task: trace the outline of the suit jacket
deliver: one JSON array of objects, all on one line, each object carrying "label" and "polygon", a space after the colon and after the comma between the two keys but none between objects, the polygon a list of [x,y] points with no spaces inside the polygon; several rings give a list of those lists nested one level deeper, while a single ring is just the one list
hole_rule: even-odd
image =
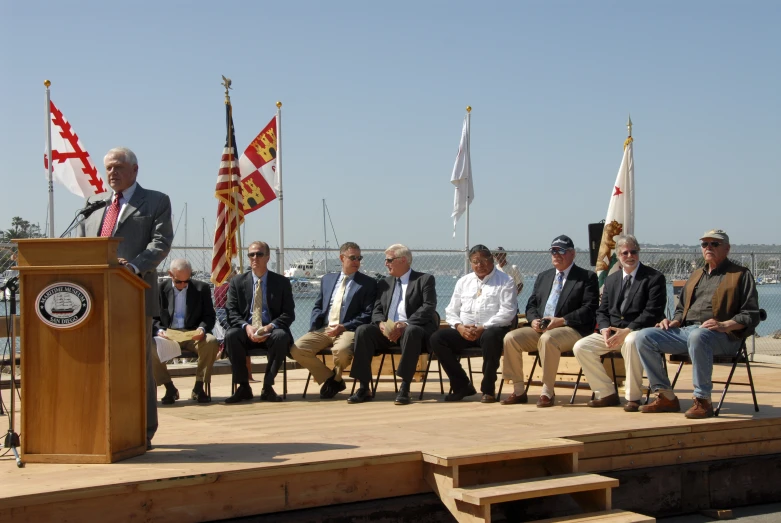
[{"label": "suit jacket", "polygon": [[[339,321],[347,331],[355,331],[358,326],[370,323],[377,290],[377,280],[357,271],[342,301],[342,308]],[[322,276],[320,292],[312,311],[310,322],[310,331],[315,331],[327,325],[329,319],[326,315],[329,304],[339,278],[340,273],[329,273]]]},{"label": "suit jacket", "polygon": [[[268,271],[264,301],[268,308],[272,323],[277,327],[283,329],[290,335],[290,327],[295,320],[294,303],[291,283],[287,278],[272,271]],[[226,307],[229,326],[240,328],[247,323],[251,313],[251,307],[254,293],[252,272],[248,271],[231,279],[229,285]]]},{"label": "suit jacket", "polygon": [[625,304],[621,303],[625,312],[621,312],[618,302],[622,290],[624,273],[622,270],[617,271],[607,277],[603,290],[601,303],[597,311],[597,321],[600,330],[611,326],[636,330],[653,326],[664,318],[667,301],[666,292],[666,282],[663,274],[656,270],[641,263],[634,278]]},{"label": "suit jacket", "polygon": [[[582,337],[594,333],[595,323],[595,314],[599,304],[599,290],[597,276],[593,271],[581,268],[573,264],[565,283],[558,301],[554,316],[561,317],[566,321],[568,326],[576,330]],[[529,322],[543,317],[546,304],[551,292],[557,270],[554,267],[539,274],[535,282],[533,291],[527,303],[526,310],[526,317]]]},{"label": "suit jacket", "polygon": [[[408,324],[420,326],[425,329],[427,333],[431,334],[439,328],[436,313],[437,298],[435,286],[435,279],[433,275],[421,273],[413,270],[411,273],[405,296],[405,306]],[[377,324],[388,319],[388,314],[393,295],[396,278],[390,275],[379,282],[377,288],[377,295],[372,316],[372,322]]]},{"label": "suit jacket", "polygon": [[[113,236],[124,239],[118,246],[117,257],[125,259],[139,270],[139,275],[151,287],[145,291],[146,316],[158,316],[160,312],[158,293],[157,267],[168,256],[173,240],[173,233],[170,198],[161,192],[144,189],[138,184],[132,197],[121,215]],[[89,216],[79,227],[77,236],[88,237],[96,237],[100,235],[100,230],[107,207],[102,212],[98,211]],[[91,198],[92,201],[102,198]]]},{"label": "suit jacket", "polygon": [[[216,315],[209,285],[201,281],[191,280],[186,290],[186,309],[184,323],[184,330],[192,330],[202,327],[206,333],[211,333],[216,320]],[[170,327],[173,321],[175,302],[173,280],[167,279],[160,286],[160,315],[154,318],[155,333],[159,330],[164,330]]]}]

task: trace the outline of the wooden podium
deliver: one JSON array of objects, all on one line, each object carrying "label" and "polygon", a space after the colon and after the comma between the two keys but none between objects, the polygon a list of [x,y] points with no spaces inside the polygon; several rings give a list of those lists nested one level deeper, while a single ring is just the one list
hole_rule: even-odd
[{"label": "wooden podium", "polygon": [[18,267],[20,275],[22,417],[21,422],[21,445],[23,460],[30,463],[109,463],[146,453],[145,350],[146,336],[144,290],[149,285],[117,262],[117,248],[122,238],[77,238],[73,239],[38,239],[18,240]]}]

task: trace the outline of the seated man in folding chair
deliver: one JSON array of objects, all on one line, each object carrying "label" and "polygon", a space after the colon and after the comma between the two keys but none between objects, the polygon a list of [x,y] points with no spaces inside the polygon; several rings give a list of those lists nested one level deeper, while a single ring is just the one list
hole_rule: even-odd
[{"label": "seated man in folding chair", "polygon": [[446,311],[446,320],[453,329],[440,329],[431,336],[431,348],[450,379],[452,391],[444,401],[459,401],[468,396],[475,395],[476,391],[456,356],[465,349],[475,347],[481,348],[483,356],[481,393],[481,403],[492,403],[496,401],[495,388],[497,373],[502,353],[503,340],[517,316],[517,296],[516,285],[512,277],[495,267],[491,252],[486,246],[479,244],[469,250],[469,258],[473,271],[458,280]]},{"label": "seated man in folding chair", "polygon": [[643,413],[680,412],[680,404],[672,389],[663,361],[664,354],[688,354],[691,359],[694,391],[693,405],[684,415],[691,419],[709,418],[714,414],[711,402],[713,355],[734,356],[746,338],[751,335],[759,322],[758,297],[754,277],[748,269],[728,260],[730,248],[729,238],[725,230],[715,229],[705,233],[700,240],[705,266],[694,271],[684,286],[672,321],[665,318],[655,328],[645,329],[636,336],[635,342],[652,390],[659,395],[653,402],[640,408]]},{"label": "seated man in folding chair", "polygon": [[[192,279],[192,266],[186,259],[175,259],[170,263],[169,274],[172,278],[163,282],[159,287],[160,315],[153,319],[155,335],[164,338],[172,338],[177,341],[182,349],[196,352],[198,356],[195,385],[190,396],[199,403],[209,403],[211,399],[204,390],[204,383],[210,383],[212,367],[216,359],[220,344],[212,333],[216,319],[216,315],[212,300],[211,291],[208,284]],[[154,375],[157,386],[163,385],[167,391],[161,401],[162,404],[173,404],[179,397],[178,391],[173,384],[165,363],[161,362],[155,349],[152,353]]]},{"label": "seated man in folding chair", "polygon": [[395,405],[406,405],[410,403],[409,387],[415,372],[420,354],[429,337],[439,328],[436,313],[437,299],[434,276],[411,270],[412,253],[405,245],[395,244],[385,250],[385,264],[390,275],[378,283],[376,299],[370,324],[358,326],[355,336],[355,353],[350,375],[359,381],[359,388],[347,401],[352,404],[372,399],[371,386],[372,376],[371,363],[376,352],[397,346],[401,348],[401,357],[396,374],[402,381],[395,401]]},{"label": "seated man in folding chair", "polygon": [[[359,271],[362,258],[360,247],[356,243],[346,242],[340,248],[340,260],[342,268],[341,273],[328,273],[322,277],[320,291],[311,314],[310,330],[296,341],[290,351],[292,357],[311,373],[317,383],[322,385],[319,398],[330,399],[346,388],[342,378],[342,371],[352,363],[355,331],[358,327],[369,323],[375,301],[377,281]],[[316,355],[330,346],[334,360],[334,370],[329,369]]]},{"label": "seated man in folding chair", "polygon": [[233,380],[238,386],[234,394],[225,400],[226,403],[236,403],[254,398],[249,382],[246,358],[248,351],[254,349],[265,349],[267,353],[267,363],[260,400],[275,402],[283,400],[273,389],[274,380],[285,359],[292,341],[290,327],[295,320],[294,303],[291,283],[286,277],[268,270],[267,266],[270,259],[270,250],[266,242],[254,241],[249,245],[247,255],[250,260],[250,271],[235,277],[230,281],[226,306],[229,326],[225,338],[226,347],[231,361]]},{"label": "seated man in folding chair", "polygon": [[522,353],[538,351],[543,371],[543,388],[536,406],[541,408],[550,407],[555,404],[554,386],[561,353],[571,351],[575,343],[582,337],[593,333],[595,325],[595,313],[599,303],[599,292],[597,276],[594,272],[577,266],[574,262],[576,254],[573,241],[567,236],[562,234],[552,241],[550,250],[553,267],[539,274],[526,307],[526,318],[531,325],[509,332],[504,339],[503,378],[513,380],[514,390],[511,396],[501,401],[503,405],[527,403],[528,399],[525,390]]},{"label": "seated man in folding chair", "polygon": [[666,304],[666,285],[664,275],[652,268],[639,262],[640,245],[634,235],[621,235],[616,239],[615,250],[620,268],[608,276],[603,287],[601,302],[596,314],[599,332],[582,338],[575,343],[573,351],[596,398],[588,402],[588,407],[620,406],[618,391],[605,370],[600,356],[609,352],[620,350],[626,367],[625,386],[625,398],[627,402],[623,409],[628,412],[637,412],[640,406],[643,369],[635,344],[635,337],[640,329],[654,326],[663,318]]}]

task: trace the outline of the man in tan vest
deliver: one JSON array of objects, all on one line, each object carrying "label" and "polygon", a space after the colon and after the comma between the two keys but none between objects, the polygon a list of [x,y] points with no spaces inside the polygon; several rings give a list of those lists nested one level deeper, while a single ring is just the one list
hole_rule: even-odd
[{"label": "man in tan vest", "polygon": [[644,329],[637,334],[635,342],[652,390],[658,394],[656,400],[640,409],[647,413],[680,411],[680,404],[672,389],[663,361],[664,354],[688,354],[693,363],[694,404],[685,414],[686,418],[697,419],[714,416],[711,402],[713,355],[734,355],[739,349],[744,339],[753,333],[759,321],[758,300],[754,277],[748,269],[734,263],[727,258],[730,250],[729,238],[725,230],[715,229],[705,233],[700,240],[705,266],[694,271],[684,286],[672,320],[664,319],[653,328]]}]

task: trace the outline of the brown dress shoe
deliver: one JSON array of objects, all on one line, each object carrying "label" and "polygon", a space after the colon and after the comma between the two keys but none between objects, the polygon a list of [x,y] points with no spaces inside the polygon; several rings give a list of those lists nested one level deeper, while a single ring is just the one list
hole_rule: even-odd
[{"label": "brown dress shoe", "polygon": [[591,400],[587,403],[589,407],[601,407],[616,406],[620,405],[620,401],[617,393],[613,393],[613,394],[606,396],[603,398]]},{"label": "brown dress shoe", "polygon": [[712,404],[710,401],[705,399],[694,397],[694,403],[692,407],[685,412],[685,417],[691,419],[702,419],[712,417],[714,416],[714,412]]},{"label": "brown dress shoe", "polygon": [[481,400],[481,403],[495,403],[496,399],[495,395],[487,394],[483,393]]},{"label": "brown dress shoe", "polygon": [[629,412],[638,412],[640,408],[641,405],[639,401],[629,401],[625,404],[624,409],[624,411]]},{"label": "brown dress shoe", "polygon": [[655,400],[649,404],[642,406],[640,410],[644,413],[676,412],[680,412],[680,406],[678,398],[676,397],[672,400],[667,399],[663,394],[659,394]]},{"label": "brown dress shoe", "polygon": [[551,407],[555,405],[555,393],[554,396],[550,398],[544,395],[541,395],[536,404],[537,408],[544,408]]},{"label": "brown dress shoe", "polygon": [[526,392],[522,393],[519,395],[513,392],[509,397],[499,402],[503,405],[507,405],[524,404],[528,403],[528,397]]}]

